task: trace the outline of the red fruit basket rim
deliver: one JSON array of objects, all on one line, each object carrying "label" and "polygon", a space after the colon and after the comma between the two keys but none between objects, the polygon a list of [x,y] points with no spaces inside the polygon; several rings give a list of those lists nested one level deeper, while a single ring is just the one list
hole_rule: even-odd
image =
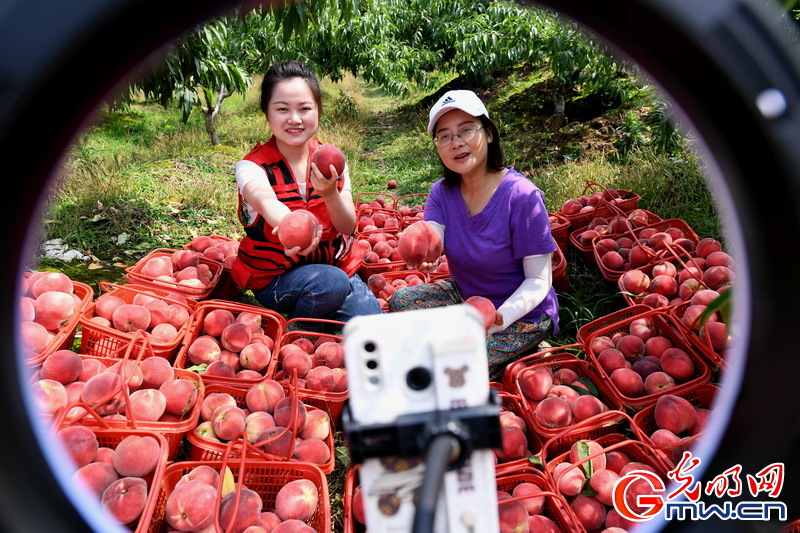
[{"label": "red fruit basket rim", "polygon": [[331,533],[330,495],[327,479],[322,471],[313,464],[294,462],[254,460],[246,458],[243,465],[239,460],[225,461],[221,460],[211,461],[182,461],[173,463],[166,467],[159,489],[156,493],[156,506],[147,531],[151,533],[159,533],[170,529],[165,516],[166,502],[179,480],[198,466],[209,466],[222,473],[228,466],[236,480],[260,495],[265,504],[264,510],[273,509],[275,497],[280,489],[286,482],[301,479],[307,479],[313,482],[317,488],[319,495],[318,508],[308,521],[309,525],[320,533]]},{"label": "red fruit basket rim", "polygon": [[[601,378],[620,402],[628,409],[634,412],[657,400],[662,394],[680,394],[695,388],[708,382],[712,376],[710,365],[698,350],[689,343],[666,309],[657,308],[633,315],[602,328],[596,330],[587,336],[586,344],[588,357],[592,362]],[[637,397],[630,397],[625,395],[614,385],[609,376],[600,365],[591,347],[592,340],[599,336],[611,336],[618,331],[626,331],[632,321],[641,318],[650,319],[660,335],[669,339],[673,346],[685,351],[693,362],[695,371],[693,377],[678,384],[673,388]]]},{"label": "red fruit basket rim", "polygon": [[[96,299],[84,310],[79,319],[79,324],[81,328],[81,353],[88,355],[104,357],[110,357],[120,353],[120,348],[125,346],[136,337],[137,332],[125,332],[93,322],[91,318],[95,316]],[[186,303],[171,299],[169,295],[174,292],[163,288],[156,288],[139,284],[118,285],[100,281],[100,288],[107,293],[117,296],[127,303],[132,303],[135,296],[140,294],[164,300],[171,304],[177,304],[185,308],[191,317],[197,302],[188,299]],[[188,330],[188,322],[179,328],[176,338],[169,342],[162,342],[151,340],[154,355],[159,356],[172,360],[177,352],[185,334]]]},{"label": "red fruit basket rim", "polygon": [[152,276],[145,275],[141,271],[145,263],[151,258],[171,256],[178,250],[166,248],[158,248],[153,250],[135,264],[126,268],[124,278],[129,282],[178,293],[191,300],[202,300],[208,298],[214,290],[219,281],[224,268],[223,263],[200,256],[200,263],[208,266],[212,275],[210,283],[202,288],[189,286],[174,282],[159,280]]},{"label": "red fruit basket rim", "polygon": [[[216,442],[199,437],[193,429],[185,433],[190,446],[189,455],[190,460],[214,461],[223,459],[228,452],[238,457],[241,453],[242,445],[237,443],[223,442]],[[239,407],[246,408],[246,395],[248,389],[212,384],[205,388],[205,396],[217,393],[226,393],[232,395]],[[291,457],[278,457],[255,449],[249,443],[245,443],[246,455],[255,459],[280,461],[294,463],[300,463],[304,462]],[[335,466],[334,431],[331,425],[331,430],[326,440],[327,445],[330,451],[330,458],[325,464],[315,465],[326,474],[332,473]],[[297,398],[305,404],[307,410],[314,410],[319,408],[306,402],[303,394],[299,393],[296,388],[288,383],[280,383],[288,395],[296,394]],[[294,444],[290,449],[294,450]]]},{"label": "red fruit basket rim", "polygon": [[191,345],[202,333],[204,318],[213,310],[220,309],[229,310],[235,315],[245,312],[255,313],[267,321],[262,323],[262,329],[273,341],[272,355],[268,367],[261,372],[261,377],[251,379],[238,377],[208,376],[204,374],[198,374],[206,385],[219,384],[237,387],[247,387],[265,379],[274,376],[277,362],[276,355],[280,347],[280,339],[284,332],[286,325],[286,320],[281,314],[260,306],[219,299],[200,301],[191,316],[188,324],[186,333],[178,350],[173,366],[177,368],[186,369],[194,364],[188,358],[188,351]]}]

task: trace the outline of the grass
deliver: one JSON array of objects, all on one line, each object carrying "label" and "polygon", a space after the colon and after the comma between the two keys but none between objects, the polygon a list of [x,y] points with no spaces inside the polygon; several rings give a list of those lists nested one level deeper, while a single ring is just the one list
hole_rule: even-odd
[{"label": "grass", "polygon": [[[92,258],[86,262],[32,261],[31,267],[63,271],[73,279],[95,286],[101,281],[123,283],[124,269],[156,247],[179,248],[197,234],[216,234],[239,238],[243,235],[234,213],[238,204],[232,165],[257,142],[270,136],[258,104],[258,79],[247,95],[230,97],[224,104],[217,127],[223,144],[211,147],[200,114],[194,112],[187,124],[180,123],[180,111],[141,101],[120,112],[98,111],[93,126],[82,133],[65,158],[46,203],[39,241],[58,238]],[[677,156],[660,155],[646,148],[618,158],[613,145],[613,131],[628,109],[606,110],[590,120],[568,123],[560,132],[548,133],[543,127],[547,106],[536,72],[520,70],[499,81],[488,107],[500,130],[510,164],[530,177],[545,193],[548,210],[556,211],[565,200],[584,193],[589,180],[614,188],[636,191],[642,198],[639,206],[666,218],[683,218],[700,236],[723,237],[715,207],[702,170],[702,158],[687,149]],[[335,84],[323,79],[324,114],[318,138],[341,147],[347,157],[355,193],[385,193],[388,179],[398,180],[395,196],[425,193],[441,174],[441,167],[425,131],[430,95],[416,93],[403,100],[393,98],[351,76]],[[551,341],[555,345],[571,344],[582,324],[621,308],[623,302],[614,285],[598,278],[597,270],[571,250],[566,253],[570,289],[559,294],[562,332]],[[329,480],[334,531],[342,530],[342,497],[346,467],[339,461]],[[337,433],[338,454],[346,459],[343,437]],[[246,290],[241,301],[255,303]],[[641,106],[650,104],[643,90]]]}]

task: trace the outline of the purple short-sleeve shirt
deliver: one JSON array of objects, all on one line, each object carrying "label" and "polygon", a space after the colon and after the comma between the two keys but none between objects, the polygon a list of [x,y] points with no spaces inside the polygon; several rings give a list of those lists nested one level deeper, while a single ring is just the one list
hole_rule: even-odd
[{"label": "purple short-sleeve shirt", "polygon": [[[524,279],[522,257],[555,252],[555,245],[550,229],[549,216],[545,206],[543,193],[527,178],[510,168],[485,208],[475,216],[470,216],[462,198],[459,186],[448,186],[441,180],[433,184],[425,205],[424,219],[445,225],[445,239],[444,246],[450,272],[465,299],[474,295],[488,297],[498,308],[518,288]],[[527,321],[536,321],[545,313],[554,321],[554,333],[558,332],[558,303],[555,291],[552,287],[541,304],[521,319]]]}]

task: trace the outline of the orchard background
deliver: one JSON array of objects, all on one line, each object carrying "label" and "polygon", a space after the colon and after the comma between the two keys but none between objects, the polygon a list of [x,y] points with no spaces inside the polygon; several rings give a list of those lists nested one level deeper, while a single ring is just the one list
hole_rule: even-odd
[{"label": "orchard background", "polygon": [[[243,235],[236,218],[235,161],[270,134],[258,105],[260,74],[275,60],[295,58],[312,64],[322,79],[324,111],[319,139],[340,147],[347,157],[355,193],[376,192],[397,196],[427,192],[441,172],[434,147],[425,131],[428,108],[445,89],[474,89],[483,99],[502,136],[509,163],[529,177],[545,194],[548,210],[556,212],[565,200],[581,195],[588,180],[641,195],[640,207],[666,218],[683,218],[700,237],[726,238],[705,175],[705,163],[690,130],[677,124],[667,101],[636,66],[614,57],[592,36],[552,13],[510,2],[474,2],[466,0],[390,0],[386,1],[304,0],[286,6],[248,12],[232,12],[197,27],[174,42],[155,63],[141,70],[122,92],[97,110],[89,126],[77,135],[43,203],[41,232],[27,262],[31,269],[60,271],[100,292],[98,282],[123,283],[124,270],[156,248],[179,248],[196,235],[215,234],[237,239]],[[619,291],[570,248],[566,252],[570,289],[560,293],[562,333],[551,342],[556,345],[573,343],[578,327],[623,306]],[[340,524],[345,450],[340,446],[337,469],[330,478],[334,524]],[[69,262],[46,256],[44,244],[56,240],[83,257]],[[787,12],[797,16],[797,2],[787,2]],[[397,187],[388,191],[387,181],[396,179]],[[238,298],[254,303],[247,291]]]}]

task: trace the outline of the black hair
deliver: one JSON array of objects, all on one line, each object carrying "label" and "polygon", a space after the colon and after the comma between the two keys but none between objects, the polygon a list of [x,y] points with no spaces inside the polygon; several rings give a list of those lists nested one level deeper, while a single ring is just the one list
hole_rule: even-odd
[{"label": "black hair", "polygon": [[275,63],[268,70],[264,76],[261,88],[260,107],[266,115],[269,102],[275,87],[280,82],[294,78],[300,78],[305,80],[311,91],[320,114],[322,114],[322,100],[321,91],[318,78],[313,69],[306,64],[302,62],[294,60],[288,60]]},{"label": "black hair", "polygon": [[[506,163],[504,151],[501,145],[499,132],[495,124],[485,115],[481,115],[477,117],[490,140],[488,144],[487,151],[487,170],[493,172],[497,172],[506,168]],[[440,157],[440,163],[442,164],[444,181],[446,185],[459,185],[461,180],[461,175],[451,170],[444,165]]]}]

